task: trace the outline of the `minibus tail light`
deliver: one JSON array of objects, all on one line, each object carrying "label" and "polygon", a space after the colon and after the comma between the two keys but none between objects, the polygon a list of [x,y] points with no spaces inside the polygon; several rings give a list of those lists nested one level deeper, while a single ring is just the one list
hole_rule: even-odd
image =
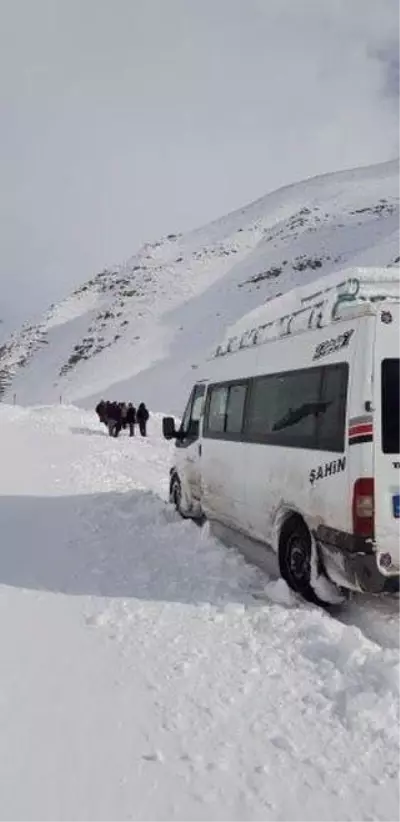
[{"label": "minibus tail light", "polygon": [[374,480],[370,477],[363,477],[358,479],[354,482],[352,511],[353,515],[353,533],[358,536],[374,538]]}]

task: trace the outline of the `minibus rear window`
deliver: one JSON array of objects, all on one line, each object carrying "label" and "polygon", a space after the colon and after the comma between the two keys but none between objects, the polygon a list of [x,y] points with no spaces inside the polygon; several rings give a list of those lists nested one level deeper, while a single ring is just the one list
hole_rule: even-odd
[{"label": "minibus rear window", "polygon": [[399,404],[400,382],[400,361],[398,357],[382,360],[381,369],[382,416],[382,451],[386,454],[398,454],[400,450],[399,417],[400,413]]}]

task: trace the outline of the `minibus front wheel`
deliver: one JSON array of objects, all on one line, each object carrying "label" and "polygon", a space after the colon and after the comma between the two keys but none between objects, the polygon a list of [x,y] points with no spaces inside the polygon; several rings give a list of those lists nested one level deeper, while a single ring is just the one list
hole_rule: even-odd
[{"label": "minibus front wheel", "polygon": [[178,514],[184,519],[190,519],[199,526],[203,525],[205,521],[205,518],[201,510],[195,512],[188,507],[184,508],[186,500],[182,492],[182,487],[180,479],[177,473],[173,472],[170,481],[170,493],[169,495],[170,501],[174,506]]},{"label": "minibus front wheel", "polygon": [[174,506],[177,511],[181,517],[185,518],[185,514],[182,509],[182,492],[181,483],[179,478],[177,474],[173,474],[171,478],[170,485],[170,501]]}]

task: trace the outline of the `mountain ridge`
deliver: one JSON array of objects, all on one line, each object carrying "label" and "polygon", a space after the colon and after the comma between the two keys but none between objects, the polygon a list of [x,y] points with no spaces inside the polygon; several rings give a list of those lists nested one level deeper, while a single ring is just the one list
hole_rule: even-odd
[{"label": "mountain ridge", "polygon": [[399,259],[399,205],[398,160],[373,166],[325,174],[283,187],[207,225],[184,234],[172,233],[145,245],[122,265],[106,268],[47,311],[39,325],[26,325],[0,348],[0,393],[7,402],[15,393],[20,404],[66,402],[90,406],[102,395],[145,400],[155,410],[179,411],[201,361],[233,322],[262,302],[301,283],[306,284],[317,277],[353,265],[397,266]]}]

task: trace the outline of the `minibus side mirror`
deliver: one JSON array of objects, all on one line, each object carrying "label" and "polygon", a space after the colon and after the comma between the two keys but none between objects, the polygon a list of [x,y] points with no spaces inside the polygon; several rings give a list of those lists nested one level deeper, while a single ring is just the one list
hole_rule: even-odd
[{"label": "minibus side mirror", "polygon": [[163,435],[165,439],[169,440],[177,437],[177,432],[175,426],[175,421],[173,417],[164,417],[162,421],[162,425]]}]

